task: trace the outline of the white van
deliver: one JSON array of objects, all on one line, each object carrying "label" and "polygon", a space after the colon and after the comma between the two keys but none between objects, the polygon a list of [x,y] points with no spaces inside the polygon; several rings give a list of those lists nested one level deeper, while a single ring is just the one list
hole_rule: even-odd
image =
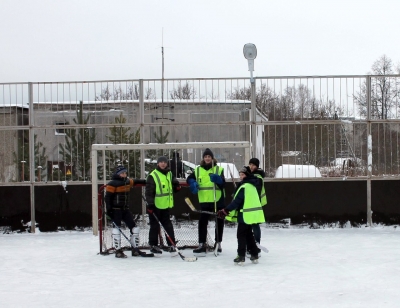
[{"label": "white van", "polygon": [[320,178],[322,177],[320,172],[318,168],[313,165],[295,165],[285,164],[283,165],[278,167],[275,174],[275,178]]},{"label": "white van", "polygon": [[[234,179],[239,179],[239,174],[238,170],[234,164],[232,163],[218,162],[217,165],[223,167],[224,169],[224,175],[225,179],[231,179],[232,177],[233,176]],[[182,160],[183,165],[186,178],[187,178],[190,173],[187,172],[189,171],[194,172],[195,167],[198,167],[195,164],[187,161]],[[232,175],[231,177],[230,171]]]}]

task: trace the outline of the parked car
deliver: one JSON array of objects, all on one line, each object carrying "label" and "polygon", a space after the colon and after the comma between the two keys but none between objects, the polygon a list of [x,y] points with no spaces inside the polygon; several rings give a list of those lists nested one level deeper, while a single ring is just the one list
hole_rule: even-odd
[{"label": "parked car", "polygon": [[275,174],[275,178],[322,178],[321,174],[319,170],[316,166],[312,165],[300,165],[283,164],[283,165],[278,167]]}]

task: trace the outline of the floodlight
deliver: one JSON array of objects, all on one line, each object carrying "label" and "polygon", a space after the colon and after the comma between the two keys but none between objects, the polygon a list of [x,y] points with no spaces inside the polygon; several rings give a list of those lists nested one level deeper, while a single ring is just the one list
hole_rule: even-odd
[{"label": "floodlight", "polygon": [[254,81],[253,75],[254,67],[254,60],[257,56],[257,50],[255,45],[251,43],[248,43],[244,45],[243,50],[244,57],[248,60],[248,70],[250,71],[251,79],[250,78],[252,84]]},{"label": "floodlight", "polygon": [[254,60],[257,56],[257,50],[255,45],[251,43],[247,43],[249,44],[245,44],[243,49],[244,57],[249,60]]}]

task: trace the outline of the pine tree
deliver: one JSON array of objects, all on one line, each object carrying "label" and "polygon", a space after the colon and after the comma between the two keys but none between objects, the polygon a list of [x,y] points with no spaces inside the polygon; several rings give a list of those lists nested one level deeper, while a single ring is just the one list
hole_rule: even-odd
[{"label": "pine tree", "polygon": [[[124,164],[128,169],[128,176],[136,178],[140,178],[140,150],[133,150],[129,151],[123,150],[117,150],[113,152],[107,152],[107,174],[111,175],[115,167],[120,164]],[[110,142],[114,144],[138,144],[140,141],[140,128],[134,132],[130,133],[131,128],[127,127],[119,126],[115,126],[110,129],[110,135],[106,135]],[[117,118],[116,116],[114,124],[126,124],[126,119],[122,113]]]},{"label": "pine tree", "polygon": [[[71,164],[72,168],[72,180],[89,180],[91,149],[92,144],[95,143],[96,134],[91,128],[85,127],[86,128],[66,129],[65,144],[60,144],[60,150],[59,152],[66,164]],[[73,119],[74,123],[78,125],[84,125],[89,124],[90,118],[90,113],[84,118],[83,109],[83,103],[81,100],[76,113],[77,117]]]},{"label": "pine tree", "polygon": [[[29,136],[28,132],[22,131],[18,133],[18,149],[17,153],[13,153],[13,159],[16,166],[18,177],[17,175],[17,180],[24,181],[30,181],[30,163],[31,159],[29,159]],[[42,167],[40,177],[45,178],[47,169],[46,164],[47,162],[46,147],[43,147],[43,143],[37,141],[37,135],[34,135],[34,163],[35,169],[38,173],[38,167]]]},{"label": "pine tree", "polygon": [[[160,127],[160,132],[158,135],[155,131],[153,134],[156,143],[167,143],[168,141],[169,131],[168,131],[164,134],[163,135],[162,127]],[[149,150],[147,155],[150,159],[155,160],[160,156],[164,155],[165,154],[161,151],[163,150]]]}]

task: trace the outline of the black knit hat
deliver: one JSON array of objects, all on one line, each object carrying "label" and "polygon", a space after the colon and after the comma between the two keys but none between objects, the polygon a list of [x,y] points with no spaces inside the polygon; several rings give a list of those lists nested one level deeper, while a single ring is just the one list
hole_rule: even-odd
[{"label": "black knit hat", "polygon": [[165,156],[160,156],[157,161],[157,164],[161,162],[165,162],[168,163],[168,158]]},{"label": "black knit hat", "polygon": [[249,164],[254,164],[258,169],[260,164],[260,163],[259,159],[255,158],[251,158],[249,161]]},{"label": "black knit hat", "polygon": [[124,172],[127,172],[127,169],[122,165],[118,165],[120,166],[117,166],[115,170],[115,174],[119,175]]},{"label": "black knit hat", "polygon": [[214,159],[214,155],[212,151],[208,148],[206,148],[203,153],[202,158],[204,158],[204,156],[209,155],[213,158],[211,159]]},{"label": "black knit hat", "polygon": [[247,175],[246,176],[250,175],[251,173],[251,171],[249,167],[247,166],[243,166],[239,171],[239,173],[243,173]]}]

